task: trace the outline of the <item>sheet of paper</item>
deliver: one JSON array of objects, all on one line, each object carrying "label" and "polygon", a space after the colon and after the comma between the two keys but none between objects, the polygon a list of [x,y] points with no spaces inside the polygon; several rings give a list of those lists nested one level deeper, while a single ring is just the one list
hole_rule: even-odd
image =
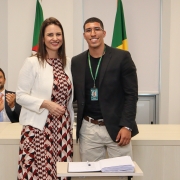
[{"label": "sheet of paper", "polygon": [[69,172],[93,172],[100,171],[100,167],[99,162],[88,162],[90,163],[84,162],[69,162],[68,171]]}]

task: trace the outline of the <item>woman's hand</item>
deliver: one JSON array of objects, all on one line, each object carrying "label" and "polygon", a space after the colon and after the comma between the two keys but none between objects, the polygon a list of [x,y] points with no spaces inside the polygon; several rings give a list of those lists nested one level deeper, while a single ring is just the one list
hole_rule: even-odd
[{"label": "woman's hand", "polygon": [[48,109],[51,114],[58,117],[63,115],[65,113],[65,109],[64,106],[62,106],[54,102],[46,100],[44,100],[41,106],[41,108],[45,108]]}]

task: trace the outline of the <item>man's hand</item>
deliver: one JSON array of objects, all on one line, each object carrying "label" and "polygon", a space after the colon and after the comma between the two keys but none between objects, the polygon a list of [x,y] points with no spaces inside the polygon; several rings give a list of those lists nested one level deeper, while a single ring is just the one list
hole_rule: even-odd
[{"label": "man's hand", "polygon": [[13,93],[7,93],[6,96],[6,100],[8,104],[9,107],[12,108],[15,106],[15,101],[16,95]]},{"label": "man's hand", "polygon": [[127,129],[123,127],[123,129],[122,127],[118,133],[117,138],[116,136],[116,141],[117,141],[119,146],[124,146],[130,143],[131,137],[131,131],[130,131]]},{"label": "man's hand", "polygon": [[3,94],[0,94],[0,110],[1,112],[4,108],[4,105]]}]

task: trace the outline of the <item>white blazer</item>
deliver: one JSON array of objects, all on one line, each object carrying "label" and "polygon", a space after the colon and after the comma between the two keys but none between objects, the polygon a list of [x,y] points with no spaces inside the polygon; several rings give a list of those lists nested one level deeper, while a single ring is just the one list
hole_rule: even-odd
[{"label": "white blazer", "polygon": [[[40,65],[38,60],[37,57],[33,56],[26,59],[23,66],[20,71],[18,81],[16,93],[16,102],[22,106],[20,115],[19,120],[20,124],[25,125],[30,125],[41,130],[43,130],[49,111],[47,109],[43,108],[39,109],[41,105],[44,100],[51,100],[51,97],[53,85],[53,67],[49,65],[49,64],[45,62],[45,66]],[[71,124],[73,128],[74,113],[73,108],[73,85],[72,86],[72,94],[69,101],[67,109],[69,110],[70,114]],[[67,74],[71,81],[72,84],[73,82],[71,72],[71,60],[67,57],[67,62],[65,67],[64,70],[66,74]]]}]

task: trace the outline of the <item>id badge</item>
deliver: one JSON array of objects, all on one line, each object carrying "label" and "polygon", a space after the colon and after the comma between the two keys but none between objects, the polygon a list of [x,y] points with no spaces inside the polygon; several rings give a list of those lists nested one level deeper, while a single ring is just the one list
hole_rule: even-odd
[{"label": "id badge", "polygon": [[98,89],[96,88],[91,88],[91,101],[97,101],[98,99]]}]

